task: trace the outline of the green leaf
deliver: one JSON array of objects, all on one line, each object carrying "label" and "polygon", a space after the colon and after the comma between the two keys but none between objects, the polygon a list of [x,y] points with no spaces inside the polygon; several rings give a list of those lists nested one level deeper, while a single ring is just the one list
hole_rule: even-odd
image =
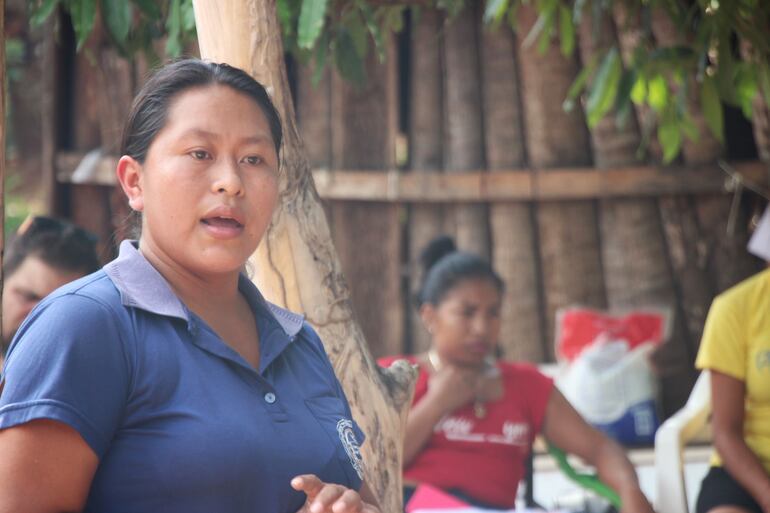
[{"label": "green leaf", "polygon": [[735,89],[735,84],[734,80],[736,72],[736,64],[732,54],[730,42],[727,35],[720,39],[718,49],[718,68],[715,77],[717,87],[721,98],[730,105],[738,106],[739,103]]},{"label": "green leaf", "polygon": [[[358,5],[364,20],[365,25],[375,44],[375,48],[380,62],[384,62],[386,57],[386,50],[381,31],[376,19],[374,12],[365,0],[359,0],[357,4]],[[364,39],[363,52],[360,54],[362,58],[366,55],[368,47],[368,42],[366,37],[366,33],[364,33]]]},{"label": "green leaf", "polygon": [[616,47],[612,47],[606,54],[591,85],[591,90],[586,105],[587,121],[590,128],[594,127],[601,119],[614,105],[622,72],[622,66],[619,53]]},{"label": "green leaf", "polygon": [[700,135],[698,128],[693,120],[689,115],[685,114],[680,121],[680,130],[690,141],[694,142],[698,142]]},{"label": "green leaf", "polygon": [[668,88],[665,80],[662,75],[656,75],[646,83],[648,92],[647,97],[647,101],[652,108],[658,113],[661,113],[665,108],[668,103]]},{"label": "green leaf", "polygon": [[701,107],[704,117],[709,128],[712,133],[720,142],[724,143],[724,124],[722,107],[715,81],[712,77],[706,76],[701,87],[700,96]]},{"label": "green leaf", "polygon": [[576,26],[581,22],[583,10],[585,8],[586,0],[575,0],[573,8],[573,21]]},{"label": "green leaf", "polygon": [[509,4],[509,0],[487,0],[483,18],[484,19],[484,23],[498,25],[504,16]]},{"label": "green leaf", "polygon": [[564,56],[567,57],[571,56],[575,47],[575,27],[572,20],[572,14],[566,6],[560,5],[559,19],[560,25],[560,41],[561,51]]},{"label": "green leaf", "polygon": [[317,42],[314,57],[314,67],[311,82],[314,87],[318,85],[323,77],[324,71],[325,71],[329,45],[329,33],[327,32],[322,33]]},{"label": "green leaf", "polygon": [[647,85],[647,79],[643,75],[639,75],[636,79],[633,85],[630,93],[630,97],[634,104],[641,105],[645,103],[647,99],[648,90]]},{"label": "green leaf", "polygon": [[755,67],[749,63],[743,62],[736,66],[735,83],[734,88],[738,104],[742,110],[744,115],[748,119],[752,119],[753,115],[753,102],[758,92],[757,75]]},{"label": "green leaf", "polygon": [[180,4],[181,0],[170,0],[169,12],[166,21],[167,38],[165,50],[166,54],[171,57],[176,57],[180,55],[182,51],[181,34],[181,24],[182,26]]},{"label": "green leaf", "polygon": [[97,7],[96,0],[77,0],[69,4],[73,27],[75,31],[77,44],[75,48],[79,51],[90,35],[94,25]]},{"label": "green leaf", "polygon": [[195,30],[195,21],[194,10],[192,0],[182,0],[180,7],[181,11],[182,29],[185,33],[189,33]]},{"label": "green leaf", "polygon": [[637,74],[635,70],[631,69],[632,70],[623,70],[618,86],[615,109],[619,109],[626,106],[630,107],[632,91],[636,84],[637,80]]},{"label": "green leaf", "polygon": [[368,51],[368,35],[366,26],[357,13],[348,17],[348,21],[345,23],[345,27],[351,38],[356,52],[361,59],[365,58]]},{"label": "green leaf", "polygon": [[41,26],[48,18],[52,13],[59,3],[59,0],[44,0],[31,12],[30,24],[33,28]]},{"label": "green leaf", "polygon": [[324,25],[327,7],[327,0],[303,0],[300,12],[298,34],[298,47],[307,49],[312,48],[320,34]]},{"label": "green leaf", "polygon": [[154,20],[161,18],[161,12],[156,1],[154,0],[131,0],[149,19]]},{"label": "green leaf", "polygon": [[128,36],[132,20],[132,4],[124,0],[102,0],[102,16],[110,33],[121,46],[125,43]]},{"label": "green leaf", "polygon": [[663,159],[664,163],[670,163],[679,154],[682,143],[682,135],[679,127],[675,119],[669,119],[659,125],[657,132],[658,141],[664,152]]},{"label": "green leaf", "polygon": [[574,108],[576,103],[575,101],[584,89],[588,79],[594,72],[597,62],[595,54],[592,59],[582,68],[580,72],[571,85],[567,93],[566,98],[563,103],[562,107],[565,112],[571,112]]},{"label": "green leaf", "polygon": [[355,45],[349,32],[344,29],[340,29],[336,38],[334,55],[337,67],[343,77],[347,80],[355,84],[360,85],[364,84],[365,74],[363,61],[355,49]]}]

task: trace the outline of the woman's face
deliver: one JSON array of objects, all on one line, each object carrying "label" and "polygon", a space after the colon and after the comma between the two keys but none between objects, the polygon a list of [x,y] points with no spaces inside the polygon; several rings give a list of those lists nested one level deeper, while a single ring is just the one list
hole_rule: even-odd
[{"label": "woman's face", "polygon": [[10,343],[13,336],[31,310],[46,296],[61,286],[83,276],[85,273],[81,271],[72,271],[54,268],[35,255],[30,255],[25,258],[19,266],[11,275],[6,277],[3,284],[2,311],[2,339],[4,347]]},{"label": "woman's face", "polygon": [[141,250],[195,274],[227,273],[240,270],[247,259],[255,250],[269,223],[277,200],[279,160],[268,123],[260,107],[249,97],[227,86],[213,85],[186,90],[173,99],[168,110],[166,123],[153,140],[144,163],[140,165],[128,157],[122,157],[138,165],[134,187],[124,185],[131,207],[143,213]]},{"label": "woman's face", "polygon": [[425,304],[421,310],[423,320],[432,337],[432,343],[442,361],[459,366],[480,366],[485,358],[492,354],[499,340],[501,296],[497,288],[489,279],[467,279],[460,282],[446,293],[444,297],[438,305]]}]

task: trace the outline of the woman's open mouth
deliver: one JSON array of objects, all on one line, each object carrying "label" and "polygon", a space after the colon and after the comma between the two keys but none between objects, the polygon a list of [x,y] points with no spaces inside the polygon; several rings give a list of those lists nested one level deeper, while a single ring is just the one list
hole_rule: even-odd
[{"label": "woman's open mouth", "polygon": [[214,216],[201,219],[201,223],[206,227],[207,232],[215,238],[226,239],[237,237],[242,233],[244,225],[235,218],[224,216]]}]

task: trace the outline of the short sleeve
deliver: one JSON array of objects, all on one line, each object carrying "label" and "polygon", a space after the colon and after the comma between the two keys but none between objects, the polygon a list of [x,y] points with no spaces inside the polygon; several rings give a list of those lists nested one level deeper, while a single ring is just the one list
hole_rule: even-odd
[{"label": "short sleeve", "polygon": [[543,374],[533,366],[526,364],[516,364],[518,378],[514,391],[506,391],[510,394],[519,394],[526,398],[528,411],[532,428],[530,432],[532,440],[541,431],[545,417],[549,400],[554,387],[554,383],[552,379]]},{"label": "short sleeve", "polygon": [[117,315],[107,306],[92,298],[74,294],[69,294],[47,299],[36,308],[22,326],[9,351],[3,374],[3,388],[0,397],[0,430],[38,419],[59,420],[77,430],[99,458],[103,456],[119,424],[128,395],[130,375],[125,345],[120,333]]},{"label": "short sleeve", "polygon": [[732,296],[718,296],[713,302],[707,317],[695,366],[699,369],[711,369],[726,374],[743,381],[746,375],[747,343],[735,303]]},{"label": "short sleeve", "polygon": [[366,436],[363,431],[355,420],[350,407],[349,402],[330,361],[320,338],[316,332],[306,322],[302,330],[306,330],[310,339],[316,347],[328,370],[330,378],[333,383],[334,394],[342,401],[345,410],[345,414],[351,421],[353,430],[356,436],[359,446],[363,446]]}]

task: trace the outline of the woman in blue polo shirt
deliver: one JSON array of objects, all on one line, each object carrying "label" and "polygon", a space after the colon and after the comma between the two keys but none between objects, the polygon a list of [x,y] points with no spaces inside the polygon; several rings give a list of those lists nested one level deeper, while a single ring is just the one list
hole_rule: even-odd
[{"label": "woman in blue polo shirt", "polygon": [[29,512],[277,512],[348,513],[373,510],[370,492],[362,486],[361,431],[352,419],[349,406],[317,335],[299,316],[266,302],[241,271],[266,230],[278,197],[281,122],[263,87],[240,69],[186,59],[164,67],[148,81],[136,99],[125,129],[117,176],[133,210],[141,213],[141,239],[122,243],[119,257],[99,271],[53,292],[30,315],[12,342],[4,369],[0,407],[0,511]]}]

